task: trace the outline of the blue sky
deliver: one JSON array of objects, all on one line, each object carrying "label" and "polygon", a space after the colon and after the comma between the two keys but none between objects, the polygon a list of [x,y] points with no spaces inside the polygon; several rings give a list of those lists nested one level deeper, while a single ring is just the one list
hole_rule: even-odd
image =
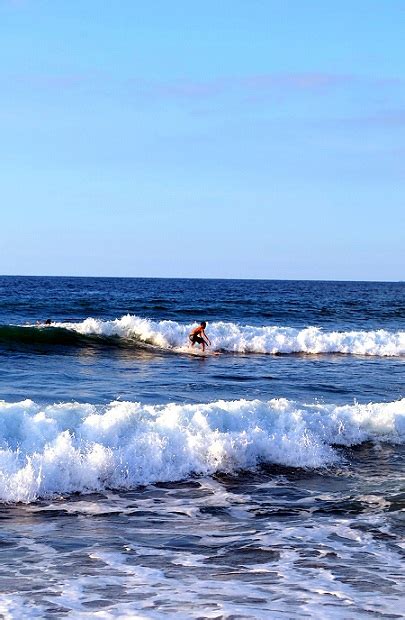
[{"label": "blue sky", "polygon": [[86,1],[0,0],[0,137],[1,181],[0,274],[220,277],[393,280],[404,279],[405,129],[405,1],[361,0],[254,0],[193,3],[180,1]]}]

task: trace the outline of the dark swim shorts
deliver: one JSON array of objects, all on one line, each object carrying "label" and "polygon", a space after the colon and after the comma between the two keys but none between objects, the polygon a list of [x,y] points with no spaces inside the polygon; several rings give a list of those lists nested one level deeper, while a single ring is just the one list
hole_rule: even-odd
[{"label": "dark swim shorts", "polygon": [[194,343],[203,344],[204,342],[204,340],[200,336],[191,334],[189,337],[191,343],[196,344]]}]

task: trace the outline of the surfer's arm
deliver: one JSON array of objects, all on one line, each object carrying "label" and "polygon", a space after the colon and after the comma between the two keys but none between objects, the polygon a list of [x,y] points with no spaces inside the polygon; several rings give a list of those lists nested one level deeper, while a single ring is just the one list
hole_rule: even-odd
[{"label": "surfer's arm", "polygon": [[205,331],[202,331],[202,334],[207,345],[211,345],[211,341],[210,340],[206,334]]}]

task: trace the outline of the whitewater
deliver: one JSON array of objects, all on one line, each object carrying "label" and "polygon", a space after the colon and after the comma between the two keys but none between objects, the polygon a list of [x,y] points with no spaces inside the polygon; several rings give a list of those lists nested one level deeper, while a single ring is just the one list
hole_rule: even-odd
[{"label": "whitewater", "polygon": [[174,481],[197,475],[211,475],[217,472],[232,472],[253,468],[260,464],[267,463],[299,468],[316,468],[328,466],[341,459],[336,450],[336,446],[354,446],[366,441],[402,444],[405,440],[405,399],[398,402],[340,406],[320,404],[302,404],[284,399],[266,401],[222,401],[196,405],[175,404],[148,406],[132,402],[114,402],[102,407],[90,404],[60,403],[43,407],[29,400],[18,403],[0,402],[0,501],[29,502],[56,494],[97,491],[113,488],[129,488],[161,481]]},{"label": "whitewater", "polygon": [[[373,356],[405,356],[405,331],[392,332],[382,329],[369,331],[329,332],[320,327],[310,326],[303,329],[279,326],[256,326],[214,321],[208,326],[213,351],[240,353],[282,354],[301,353],[311,354],[330,353],[351,354]],[[53,327],[72,331],[87,336],[116,337],[152,345],[162,348],[183,352],[191,330],[196,327],[196,323],[181,324],[170,320],[155,321],[137,316],[127,315],[118,319],[107,321],[92,318],[88,318],[80,322],[65,322],[55,323]]]}]

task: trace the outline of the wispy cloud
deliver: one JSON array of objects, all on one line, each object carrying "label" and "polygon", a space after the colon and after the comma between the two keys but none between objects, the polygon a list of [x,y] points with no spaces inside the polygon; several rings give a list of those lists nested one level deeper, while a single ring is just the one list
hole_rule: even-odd
[{"label": "wispy cloud", "polygon": [[[101,71],[85,72],[37,73],[0,75],[0,84],[5,92],[15,90],[22,92],[41,92],[46,96],[62,96],[71,91],[74,97],[85,95],[102,100],[105,95],[118,101],[129,101],[148,105],[152,103],[158,105],[170,101],[177,105],[183,105],[191,110],[193,114],[210,116],[222,109],[239,111],[250,106],[272,103],[276,105],[290,101],[298,107],[294,108],[308,114],[308,123],[342,125],[401,127],[405,125],[405,80],[394,77],[373,77],[357,75],[315,72],[307,73],[281,73],[238,76],[222,76],[208,80],[185,79],[150,80],[143,77],[132,78],[120,77]],[[301,106],[302,97],[323,98],[321,106]],[[301,123],[305,121],[300,112],[297,118]],[[312,109],[318,110],[315,114],[310,114]],[[315,116],[320,110],[322,115]]]},{"label": "wispy cloud", "polygon": [[350,75],[337,75],[322,73],[299,73],[295,74],[262,74],[246,76],[226,76],[204,81],[189,79],[176,79],[159,82],[147,81],[143,79],[131,81],[141,93],[162,97],[193,100],[210,99],[225,95],[235,95],[250,96],[268,94],[278,95],[294,91],[320,92],[337,86],[346,85],[354,82],[356,78]]},{"label": "wispy cloud", "polygon": [[[211,118],[225,115],[229,122],[243,114],[249,114],[251,124],[254,110],[265,110],[267,124],[274,123],[288,132],[313,128],[350,132],[355,131],[388,131],[394,127],[399,129],[405,127],[405,80],[399,77],[373,76],[314,72],[310,73],[266,74],[233,77],[224,77],[203,81],[188,79],[151,82],[142,79],[133,81],[130,90],[135,96],[158,105],[171,102],[188,110],[193,116]],[[257,122],[263,122],[258,115]]]},{"label": "wispy cloud", "polygon": [[351,129],[355,127],[359,129],[376,128],[400,128],[405,127],[405,107],[396,109],[391,108],[382,108],[373,113],[366,112],[362,115],[350,115],[331,118],[318,119],[310,122],[315,126],[347,128]]},{"label": "wispy cloud", "polygon": [[404,109],[392,110],[387,110],[379,114],[364,117],[362,120],[363,123],[375,126],[376,125],[398,127],[405,127],[405,107]]},{"label": "wispy cloud", "polygon": [[321,95],[340,90],[340,91],[358,89],[369,93],[374,92],[379,96],[405,88],[405,81],[400,78],[390,77],[368,77],[356,75],[315,72],[307,73],[275,73],[238,76],[222,76],[206,80],[199,80],[190,78],[159,80],[151,80],[142,76],[133,78],[117,77],[101,71],[83,73],[79,72],[65,73],[37,73],[18,75],[3,75],[3,79],[32,88],[45,89],[67,89],[85,85],[103,87],[108,91],[112,89],[125,90],[129,88],[130,92],[150,98],[198,101],[214,100],[221,97],[240,98],[244,100],[255,100],[255,98],[293,96],[297,94]]}]

